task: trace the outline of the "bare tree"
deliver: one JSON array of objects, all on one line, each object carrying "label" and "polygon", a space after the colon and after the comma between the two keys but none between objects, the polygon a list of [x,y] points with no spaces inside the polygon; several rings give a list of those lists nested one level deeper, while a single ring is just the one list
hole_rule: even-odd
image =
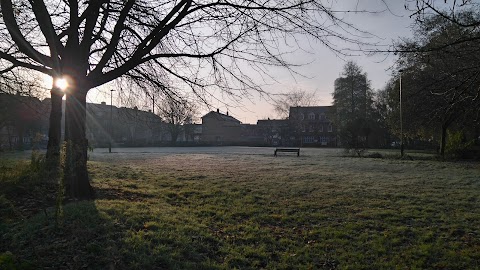
[{"label": "bare tree", "polygon": [[[44,97],[43,93],[47,90],[39,83],[38,73],[20,68],[5,68],[0,74],[0,129],[5,128],[8,133],[12,133],[16,131],[16,135],[20,138],[19,143],[19,148],[23,149],[23,139],[25,131],[39,131],[41,119],[46,115],[43,106],[39,106],[39,99]],[[9,137],[9,145],[11,149],[14,145]]]},{"label": "bare tree", "polygon": [[172,144],[175,144],[180,134],[186,125],[192,124],[196,116],[197,112],[195,105],[189,102],[187,99],[179,97],[166,97],[160,102],[159,106],[159,110],[158,114],[167,125],[168,130],[170,134]]},{"label": "bare tree", "polygon": [[137,68],[152,65],[170,77],[172,82],[189,89],[200,96],[219,91],[232,95],[242,96],[252,90],[263,91],[244,70],[253,70],[268,75],[268,66],[289,67],[282,54],[283,48],[299,35],[309,35],[334,51],[340,52],[334,44],[338,40],[360,44],[357,37],[364,33],[341,19],[331,5],[315,0],[298,1],[294,0],[263,2],[254,2],[247,0],[196,1],[192,0],[164,1],[134,0],[94,0],[90,1],[58,0],[47,1],[39,0],[0,0],[1,11],[0,58],[11,67],[22,67],[38,71],[56,78],[62,76],[67,78],[70,86],[66,94],[66,123],[67,159],[65,171],[68,194],[75,198],[90,198],[94,195],[87,175],[87,141],[85,136],[86,96],[89,90],[126,75]]},{"label": "bare tree", "polygon": [[62,101],[64,94],[61,89],[53,85],[50,94],[51,92],[51,104],[49,122],[48,141],[46,157],[49,166],[53,169],[58,168],[60,161],[61,130],[62,110]]},{"label": "bare tree", "polygon": [[292,89],[289,93],[281,95],[277,98],[274,99],[274,110],[280,118],[285,119],[289,118],[290,107],[308,106],[312,106],[316,105],[318,101],[315,95],[315,92],[309,92],[299,89]]},{"label": "bare tree", "polygon": [[466,22],[463,18],[461,14],[468,10],[478,10],[480,3],[474,0],[406,0],[406,8],[412,12],[411,17],[415,17],[421,24],[425,19],[431,16],[438,16],[460,27],[465,27],[467,28],[480,26],[480,18],[472,18]]},{"label": "bare tree", "polygon": [[417,26],[421,27],[430,21],[431,22],[433,17],[438,21],[442,20],[443,24],[448,23],[464,30],[465,35],[457,36],[453,38],[436,43],[435,46],[423,47],[411,47],[407,48],[397,47],[396,52],[416,52],[421,51],[425,52],[432,51],[447,51],[451,49],[451,47],[465,43],[480,42],[480,35],[477,29],[480,25],[480,12],[479,14],[480,4],[478,1],[470,0],[405,0],[405,8],[413,13],[409,16],[415,18]]}]

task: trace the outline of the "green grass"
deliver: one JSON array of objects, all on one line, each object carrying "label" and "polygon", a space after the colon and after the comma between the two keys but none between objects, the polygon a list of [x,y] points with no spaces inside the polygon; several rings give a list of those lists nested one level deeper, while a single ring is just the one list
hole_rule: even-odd
[{"label": "green grass", "polygon": [[97,199],[92,202],[78,202],[64,205],[62,223],[56,224],[53,218],[55,209],[50,208],[46,214],[41,212],[27,219],[5,222],[0,233],[0,253],[8,251],[8,260],[23,268],[114,269],[374,269],[480,269],[480,165],[476,163],[452,163],[427,160],[402,160],[341,157],[341,150],[310,149],[304,151],[300,157],[286,156],[274,158],[269,154],[178,154],[130,153],[113,155],[93,153],[89,165],[90,174],[97,193]]}]

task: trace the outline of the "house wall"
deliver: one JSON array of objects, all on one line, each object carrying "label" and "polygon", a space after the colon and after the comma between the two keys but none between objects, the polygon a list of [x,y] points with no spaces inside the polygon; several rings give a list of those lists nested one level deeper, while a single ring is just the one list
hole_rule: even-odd
[{"label": "house wall", "polygon": [[229,120],[224,119],[221,115],[214,113],[210,113],[202,118],[202,136],[201,138],[203,142],[219,144],[241,142],[241,129],[240,122]]},{"label": "house wall", "polygon": [[292,107],[290,110],[289,121],[290,119],[290,128],[292,132],[292,136],[298,145],[336,146],[337,142],[336,135],[336,131],[335,127],[328,117],[331,116],[332,107],[328,106],[317,106],[313,107]]}]

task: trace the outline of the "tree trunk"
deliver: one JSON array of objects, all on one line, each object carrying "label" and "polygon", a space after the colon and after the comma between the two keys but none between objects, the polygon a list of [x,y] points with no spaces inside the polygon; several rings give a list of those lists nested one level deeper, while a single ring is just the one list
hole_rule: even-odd
[{"label": "tree trunk", "polygon": [[78,88],[76,89],[72,89],[71,94],[67,95],[66,104],[66,125],[67,157],[65,171],[65,181],[67,194],[73,198],[78,199],[93,199],[94,195],[93,189],[90,184],[87,169],[87,154],[88,142],[86,138],[86,95],[87,91],[84,89]]},{"label": "tree trunk", "polygon": [[440,150],[440,154],[443,158],[445,153],[446,139],[447,131],[447,127],[446,125],[442,125],[441,130],[441,137]]},{"label": "tree trunk", "polygon": [[6,127],[8,139],[9,145],[9,150],[13,150],[14,149],[12,140],[12,136],[10,131],[11,131],[10,127],[8,125],[8,123]]},{"label": "tree trunk", "polygon": [[17,130],[18,140],[17,149],[21,151],[25,150],[24,149],[24,125],[23,123],[19,123],[21,124],[17,126]]},{"label": "tree trunk", "polygon": [[171,144],[174,145],[176,144],[178,137],[178,132],[176,131],[172,131],[171,134]]},{"label": "tree trunk", "polygon": [[63,93],[57,88],[53,87],[51,91],[51,107],[49,123],[48,143],[47,148],[46,158],[49,165],[55,167],[59,165],[60,157],[61,130],[62,108],[62,101]]}]

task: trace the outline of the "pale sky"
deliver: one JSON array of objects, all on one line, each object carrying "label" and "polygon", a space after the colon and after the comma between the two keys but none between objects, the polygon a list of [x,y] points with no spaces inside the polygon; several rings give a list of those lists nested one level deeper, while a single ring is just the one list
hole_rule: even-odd
[{"label": "pale sky", "polygon": [[[319,101],[318,105],[331,105],[334,80],[339,77],[346,61],[352,60],[359,64],[367,74],[372,86],[375,90],[383,88],[391,74],[390,68],[394,62],[396,56],[381,54],[383,55],[367,56],[360,52],[359,56],[345,57],[340,57],[320,44],[311,43],[306,45],[312,53],[299,52],[291,56],[298,61],[309,64],[296,70],[306,77],[294,76],[284,70],[272,69],[271,73],[276,78],[277,82],[272,82],[264,89],[273,93],[287,93],[291,88],[303,89],[307,91],[314,91]],[[405,2],[397,0],[360,0],[356,1],[340,1],[334,4],[337,10],[362,10],[377,11],[386,10],[383,12],[374,14],[370,13],[349,13],[344,15],[344,19],[361,29],[369,32],[379,37],[378,42],[388,45],[402,37],[410,37],[413,19],[409,18],[410,11],[405,10]],[[276,118],[272,105],[263,99],[258,98],[258,94],[253,94],[253,98],[242,100],[242,106],[234,104],[228,108],[220,102],[212,102],[211,108],[219,108],[221,112],[229,111],[229,114],[235,117],[242,122],[254,124],[259,119]],[[103,87],[99,89],[92,89],[87,97],[87,102],[99,103],[103,101],[110,102],[110,87]],[[114,94],[114,106],[126,106],[116,99]],[[200,116],[208,112],[207,107],[201,111]],[[385,2],[388,6],[388,11]]]}]

